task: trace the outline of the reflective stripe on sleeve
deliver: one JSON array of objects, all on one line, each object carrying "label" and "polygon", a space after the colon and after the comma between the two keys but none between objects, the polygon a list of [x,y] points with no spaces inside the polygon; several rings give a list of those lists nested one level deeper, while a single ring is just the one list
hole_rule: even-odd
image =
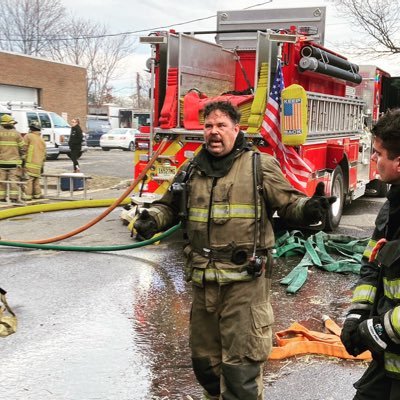
[{"label": "reflective stripe on sleeve", "polygon": [[385,315],[383,319],[385,330],[387,334],[394,343],[399,344],[400,344],[400,311],[399,307],[397,307],[393,310],[388,311]]},{"label": "reflective stripe on sleeve", "polygon": [[383,279],[384,289],[384,293],[386,297],[392,300],[395,299],[400,299],[400,279],[390,280],[384,277]]},{"label": "reflective stripe on sleeve", "polygon": [[363,284],[356,287],[353,294],[352,303],[364,302],[373,303],[376,293],[376,287],[375,287],[371,285]]},{"label": "reflective stripe on sleeve", "polygon": [[400,374],[400,355],[399,355],[386,351],[384,354],[384,358],[385,370],[392,373],[399,374]]},{"label": "reflective stripe on sleeve", "polygon": [[396,306],[398,307],[395,307],[392,313],[391,312],[390,321],[392,326],[395,334],[397,334],[396,338],[399,340],[398,342],[400,343],[400,306]]}]

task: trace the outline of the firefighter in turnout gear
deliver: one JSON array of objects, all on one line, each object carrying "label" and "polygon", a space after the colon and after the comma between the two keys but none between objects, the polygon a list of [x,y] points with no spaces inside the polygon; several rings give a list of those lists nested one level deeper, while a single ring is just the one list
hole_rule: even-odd
[{"label": "firefighter in turnout gear", "polygon": [[[16,182],[20,181],[22,170],[22,166],[25,155],[25,148],[23,139],[19,132],[16,131],[15,126],[16,122],[9,114],[2,114],[0,121],[0,181],[11,181]],[[9,184],[9,200],[16,203],[18,200],[19,189],[17,184]],[[0,183],[0,201],[6,201],[7,183]]]},{"label": "firefighter in turnout gear", "polygon": [[184,220],[185,235],[188,239],[184,250],[186,279],[193,282],[193,298],[190,325],[190,342],[193,369],[197,379],[203,388],[205,399],[263,400],[262,368],[272,348],[271,329],[274,319],[270,301],[270,293],[272,260],[270,251],[275,244],[271,218],[274,211],[294,224],[303,225],[321,220],[330,205],[336,199],[317,196],[310,199],[293,188],[285,178],[276,159],[269,155],[253,152],[239,128],[240,113],[230,102],[211,102],[204,108],[204,146],[188,166],[184,166],[160,201],[155,202],[138,216],[132,224],[140,239],[148,239],[158,231],[176,224],[180,215]]},{"label": "firefighter in turnout gear", "polygon": [[357,390],[354,400],[400,400],[400,109],[386,112],[372,129],[374,137],[374,152],[371,159],[377,163],[377,168],[382,181],[391,185],[387,198],[376,219],[374,232],[364,253],[360,277],[354,292],[349,312],[345,320],[341,336],[342,341],[349,353],[355,356],[368,349],[372,352],[373,360],[361,379],[353,385]]},{"label": "firefighter in turnout gear", "polygon": [[25,200],[40,199],[42,195],[40,184],[40,177],[42,173],[46,156],[46,145],[41,136],[41,127],[38,121],[32,121],[29,126],[31,132],[24,136],[24,140],[26,145],[27,151],[25,163],[25,173],[28,177],[27,184],[25,188]]}]

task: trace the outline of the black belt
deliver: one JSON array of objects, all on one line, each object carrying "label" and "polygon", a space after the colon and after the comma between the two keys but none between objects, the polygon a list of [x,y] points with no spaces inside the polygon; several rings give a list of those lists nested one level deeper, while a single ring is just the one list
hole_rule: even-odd
[{"label": "black belt", "polygon": [[[200,249],[193,249],[193,251],[202,256],[210,260],[230,261],[238,265],[243,264],[253,255],[252,250],[248,249],[243,249],[239,248],[231,251],[224,251],[205,248]],[[266,249],[260,249],[256,251],[256,255],[261,256],[267,256],[268,250]]]}]

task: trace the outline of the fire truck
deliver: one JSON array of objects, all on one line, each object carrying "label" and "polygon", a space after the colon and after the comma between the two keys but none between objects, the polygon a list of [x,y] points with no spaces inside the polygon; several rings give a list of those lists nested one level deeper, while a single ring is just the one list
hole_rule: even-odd
[{"label": "fire truck", "polygon": [[[268,97],[276,72],[278,58],[281,62],[287,100],[292,113],[299,113],[300,129],[282,131],[282,142],[295,150],[311,169],[304,193],[312,195],[318,182],[325,182],[327,194],[337,196],[324,226],[330,231],[338,226],[344,205],[368,192],[384,196],[387,185],[379,181],[375,165],[371,161],[372,143],[369,129],[380,113],[399,104],[399,89],[394,85],[389,74],[373,66],[360,67],[341,55],[324,47],[325,6],[292,9],[222,11],[217,13],[217,30],[213,32],[155,32],[139,40],[150,46],[153,54],[146,64],[151,76],[151,93],[150,142],[136,151],[134,175],[138,175],[163,138],[167,138],[167,145],[151,169],[146,181],[138,185],[137,191],[160,195],[164,193],[174,175],[186,160],[193,158],[202,147],[203,123],[202,109],[208,101],[226,99],[237,105],[242,114],[240,125],[247,138],[261,152],[275,154],[260,132]],[[206,40],[203,35],[215,33],[216,43]],[[281,113],[281,130],[284,117]]]}]

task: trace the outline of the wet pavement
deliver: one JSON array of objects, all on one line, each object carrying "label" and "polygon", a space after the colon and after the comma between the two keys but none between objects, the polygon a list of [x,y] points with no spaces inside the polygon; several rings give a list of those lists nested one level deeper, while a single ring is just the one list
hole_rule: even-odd
[{"label": "wet pavement", "polygon": [[[0,286],[8,291],[8,301],[18,316],[19,325],[17,333],[0,340],[0,355],[2,362],[2,371],[0,375],[0,397],[16,400],[139,400],[152,399],[156,400],[200,398],[201,392],[192,374],[188,344],[188,324],[191,288],[183,279],[183,270],[181,233],[177,232],[160,244],[136,249],[113,252],[74,252],[0,247]],[[322,356],[302,356],[267,363],[265,371],[266,400],[341,400],[352,399],[354,392],[352,385],[365,369],[367,363],[341,360]],[[275,331],[286,328],[296,320],[311,329],[322,331],[322,315],[327,314],[341,325],[357,277],[353,275],[334,274],[311,268],[307,282],[297,294],[290,296],[279,282],[300,260],[295,257],[279,260],[273,274],[272,296],[276,319]],[[104,209],[98,208],[26,215],[0,221],[0,233],[3,239],[28,240],[54,236],[69,231],[96,217]],[[107,218],[88,230],[60,243],[64,245],[94,246],[132,243],[129,233],[119,220],[120,210],[115,210]],[[376,213],[382,203],[381,199],[360,199],[347,208],[339,232],[365,238],[370,234]]]}]

